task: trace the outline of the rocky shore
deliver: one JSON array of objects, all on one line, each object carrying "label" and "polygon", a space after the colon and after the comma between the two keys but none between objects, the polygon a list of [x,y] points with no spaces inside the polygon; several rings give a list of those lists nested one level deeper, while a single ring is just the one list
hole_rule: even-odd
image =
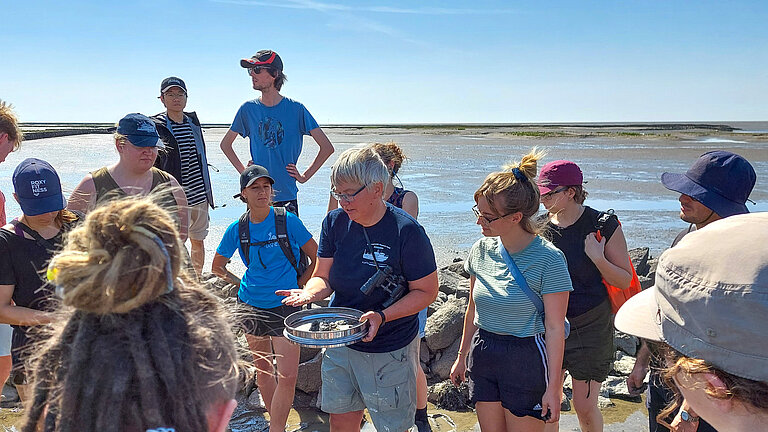
[{"label": "rocky shore", "polygon": [[[474,408],[468,400],[468,391],[465,383],[457,388],[448,380],[451,367],[456,360],[469,293],[469,275],[464,269],[462,260],[457,258],[454,262],[439,269],[439,295],[429,307],[424,341],[421,345],[420,362],[428,377],[429,389],[428,400],[438,408],[451,411],[470,411]],[[616,353],[613,369],[601,388],[599,404],[603,408],[613,406],[612,398],[639,403],[640,397],[629,394],[625,381],[634,364],[638,340],[634,337],[616,331],[615,340]],[[320,403],[322,349],[302,348],[294,407],[298,409],[306,408],[319,409]],[[238,397],[240,404],[234,418],[233,431],[245,430],[263,421],[264,406],[253,379],[244,384]],[[653,284],[657,260],[650,257],[648,248],[637,248],[629,252],[644,290]],[[204,279],[209,288],[230,303],[237,294],[237,288],[212,275],[207,275]],[[564,388],[565,395],[571,397],[570,377],[566,377]],[[236,425],[242,423],[242,430]]]}]

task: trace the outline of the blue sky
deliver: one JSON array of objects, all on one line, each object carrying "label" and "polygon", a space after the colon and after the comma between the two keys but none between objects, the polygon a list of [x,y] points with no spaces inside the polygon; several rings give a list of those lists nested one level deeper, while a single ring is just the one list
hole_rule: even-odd
[{"label": "blue sky", "polygon": [[257,96],[238,60],[264,48],[275,49],[283,59],[288,80],[281,93],[304,103],[321,124],[369,123],[651,121],[768,120],[768,1],[448,1],[263,0],[169,1],[26,1],[1,1],[0,53],[0,98],[13,102],[22,121],[68,121],[113,122],[129,112],[157,113],[163,108],[157,98],[160,80],[173,74],[186,80],[189,89],[188,109],[196,110],[204,122],[230,123],[240,103]]}]

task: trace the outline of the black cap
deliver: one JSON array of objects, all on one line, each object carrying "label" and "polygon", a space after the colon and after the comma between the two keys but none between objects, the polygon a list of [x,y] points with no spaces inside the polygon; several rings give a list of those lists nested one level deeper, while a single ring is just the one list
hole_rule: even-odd
[{"label": "black cap", "polygon": [[187,89],[185,84],[183,80],[177,77],[168,77],[163,80],[160,87],[161,93],[162,94],[168,90],[173,87],[180,87],[187,94]]},{"label": "black cap", "polygon": [[255,55],[248,59],[241,59],[240,63],[242,68],[252,68],[258,66],[269,66],[282,72],[283,70],[283,63],[279,55],[275,52],[271,50],[260,50]]},{"label": "black cap", "polygon": [[[258,165],[251,165],[242,172],[240,176],[240,190],[241,192],[246,188],[253,184],[257,179],[261,178],[265,178],[269,179],[270,183],[274,185],[274,179],[270,176],[268,171],[265,167]],[[235,198],[240,198],[242,194],[238,194],[233,196]]]}]

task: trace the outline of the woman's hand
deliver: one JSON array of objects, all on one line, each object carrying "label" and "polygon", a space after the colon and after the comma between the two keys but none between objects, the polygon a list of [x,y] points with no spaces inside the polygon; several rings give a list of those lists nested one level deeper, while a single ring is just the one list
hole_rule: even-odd
[{"label": "woman's hand", "polygon": [[[545,418],[546,423],[555,423],[559,421],[561,401],[561,394],[562,390],[557,388],[562,385],[556,382],[556,384],[548,386],[542,398],[541,407],[542,405],[542,418]],[[550,417],[546,418],[548,411]]]},{"label": "woman's hand", "polygon": [[367,321],[369,325],[367,335],[361,340],[364,342],[369,342],[373,340],[377,333],[379,329],[383,324],[383,320],[381,316],[378,312],[373,311],[369,311],[360,316],[360,321],[363,322]]},{"label": "woman's hand", "polygon": [[286,298],[282,300],[282,303],[288,306],[293,306],[295,307],[302,306],[311,302],[312,298],[311,294],[301,289],[291,289],[289,290],[279,290],[275,291],[275,294],[281,296],[285,296]]},{"label": "woman's hand", "polygon": [[604,236],[598,241],[595,233],[590,233],[586,236],[584,244],[585,244],[584,250],[587,256],[591,259],[593,263],[600,261],[605,260],[605,250],[606,240]]},{"label": "woman's hand", "polygon": [[290,176],[294,178],[298,182],[302,184],[309,180],[309,178],[300,173],[298,169],[295,164],[290,164],[286,165],[286,170]]},{"label": "woman's hand", "polygon": [[459,354],[456,360],[451,368],[450,375],[450,380],[455,386],[459,386],[462,382],[466,381],[466,355]]}]

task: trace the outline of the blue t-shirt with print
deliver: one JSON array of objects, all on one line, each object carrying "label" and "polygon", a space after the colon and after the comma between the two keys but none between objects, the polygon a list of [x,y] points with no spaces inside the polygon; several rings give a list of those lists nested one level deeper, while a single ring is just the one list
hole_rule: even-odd
[{"label": "blue t-shirt with print", "polygon": [[[245,273],[241,279],[238,295],[242,301],[256,307],[266,309],[280,306],[284,297],[275,294],[275,290],[298,288],[296,271],[288,260],[277,242],[261,246],[251,246],[249,251],[250,263]],[[286,212],[288,237],[295,257],[299,257],[300,249],[312,236],[297,216],[290,212]],[[252,243],[276,239],[274,208],[270,208],[270,212],[265,220],[256,224],[249,221],[250,238]],[[235,221],[227,229],[216,251],[220,255],[231,258],[235,250],[239,251],[241,259],[246,263],[240,245],[238,225],[240,221]]]},{"label": "blue t-shirt with print", "polygon": [[309,135],[310,131],[319,127],[316,121],[303,104],[288,98],[283,97],[277,105],[270,107],[265,105],[258,99],[245,102],[239,109],[229,129],[244,137],[248,137],[250,141],[250,154],[254,163],[266,167],[275,182],[273,187],[275,194],[274,201],[286,201],[296,199],[298,190],[295,179],[289,175],[286,169],[287,165],[296,163],[301,153],[304,135]]},{"label": "blue t-shirt with print", "polygon": [[[383,289],[375,290],[369,297],[362,293],[359,288],[377,271],[366,241],[362,225],[350,220],[347,214],[341,208],[329,212],[323,222],[318,252],[320,258],[333,258],[333,264],[330,270],[329,283],[335,294],[330,306],[350,307],[364,312],[382,310],[388,295]],[[387,204],[387,209],[381,220],[374,225],[365,229],[371,242],[377,262],[391,266],[396,274],[403,275],[407,281],[418,280],[436,271],[436,261],[431,243],[422,226],[403,210]],[[373,341],[353,344],[350,348],[365,352],[388,352],[405,347],[416,337],[418,329],[418,317],[413,315],[386,322],[379,330]]]}]

